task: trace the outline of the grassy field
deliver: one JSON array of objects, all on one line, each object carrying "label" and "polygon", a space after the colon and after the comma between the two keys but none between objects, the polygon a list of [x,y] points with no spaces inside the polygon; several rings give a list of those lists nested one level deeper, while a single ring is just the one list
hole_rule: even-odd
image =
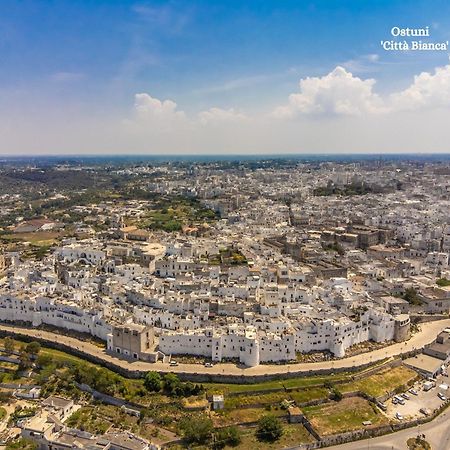
[{"label": "grassy field", "polygon": [[[249,423],[256,422],[264,415],[269,412],[264,408],[244,408],[242,409],[222,410],[215,413],[212,417],[214,426],[220,427],[242,423]],[[276,409],[271,409],[270,413],[277,416],[283,416],[287,415],[287,411],[280,408]]]},{"label": "grassy field", "polygon": [[18,233],[5,234],[0,236],[7,241],[16,241],[29,242],[33,245],[38,246],[45,246],[52,245],[56,243],[58,238],[62,237],[62,233],[54,231],[36,231],[38,232]]},{"label": "grassy field", "polygon": [[4,409],[6,408],[0,407],[0,421],[2,421],[6,416],[7,415],[7,411]]},{"label": "grassy field", "polygon": [[[277,441],[273,443],[259,442],[255,435],[255,428],[248,428],[243,430],[241,443],[237,447],[232,447],[236,450],[244,450],[248,449],[257,450],[271,450],[289,448],[299,444],[312,442],[313,440],[307,430],[301,424],[284,424],[282,437]],[[225,447],[228,449],[233,448],[231,447]]]},{"label": "grassy field", "polygon": [[309,388],[313,386],[319,386],[327,382],[333,383],[340,380],[350,379],[351,375],[347,373],[338,374],[323,376],[316,376],[296,378],[281,380],[276,380],[259,383],[245,384],[217,383],[204,383],[208,393],[221,392],[225,394],[234,393],[249,393],[267,390],[278,389],[282,390],[286,389]]},{"label": "grassy field", "polygon": [[326,399],[329,394],[329,389],[322,387],[320,388],[312,388],[293,391],[289,392],[289,397],[293,400],[298,404],[305,403],[314,400],[322,399]]},{"label": "grassy field", "polygon": [[343,398],[340,402],[332,402],[325,404],[303,408],[303,412],[320,435],[327,435],[345,432],[360,429],[363,421],[371,421],[373,425],[382,425],[388,423],[388,419],[366,400],[358,397]]},{"label": "grassy field", "polygon": [[270,406],[278,406],[285,400],[289,401],[294,400],[296,404],[300,404],[319,399],[327,399],[329,395],[329,389],[322,387],[317,388],[301,389],[286,392],[286,391],[263,393],[255,395],[248,394],[248,395],[231,396],[225,397],[225,408],[229,409],[240,408],[251,405]]},{"label": "grassy field", "polygon": [[[319,387],[326,383],[330,383],[332,384],[348,380],[349,383],[353,383],[352,378],[357,372],[353,373],[344,372],[328,375],[322,375],[283,379],[257,383],[247,384],[217,383],[203,383],[206,389],[208,394],[219,393],[229,394],[232,393],[249,393],[277,389],[283,390],[288,389],[298,389],[315,387]],[[365,370],[369,370],[377,366],[382,367],[385,361],[382,361]],[[363,371],[358,373],[365,373]]]},{"label": "grassy field", "polygon": [[339,386],[339,390],[343,392],[350,392],[359,390],[366,393],[371,396],[376,397],[383,395],[388,392],[392,391],[401,386],[406,384],[417,376],[416,372],[404,366],[399,366],[392,368],[382,370],[374,374],[349,383],[346,383]]}]

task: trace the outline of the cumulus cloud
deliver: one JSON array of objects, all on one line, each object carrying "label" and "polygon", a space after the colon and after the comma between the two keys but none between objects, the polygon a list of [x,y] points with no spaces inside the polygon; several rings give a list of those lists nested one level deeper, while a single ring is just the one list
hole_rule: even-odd
[{"label": "cumulus cloud", "polygon": [[151,119],[153,118],[162,119],[184,118],[184,111],[177,111],[177,104],[170,99],[162,101],[146,93],[139,93],[135,95],[135,110],[138,116],[143,119]]},{"label": "cumulus cloud", "polygon": [[202,125],[215,124],[227,122],[234,122],[248,119],[246,115],[231,108],[227,110],[216,107],[213,107],[206,111],[203,111],[198,114],[198,120]]},{"label": "cumulus cloud", "polygon": [[391,99],[392,110],[407,110],[430,109],[435,108],[450,107],[450,65],[436,68],[434,74],[428,72],[424,72],[414,77],[414,82],[406,89],[398,93],[392,94]]},{"label": "cumulus cloud", "polygon": [[135,94],[134,111],[133,117],[122,121],[126,129],[130,132],[135,133],[165,133],[173,131],[177,131],[189,124],[184,112],[179,110],[177,104],[173,101],[169,99],[161,100],[146,93]]},{"label": "cumulus cloud", "polygon": [[383,103],[380,97],[372,91],[376,80],[370,79],[362,80],[351,73],[341,66],[337,66],[333,71],[322,77],[308,77],[300,80],[299,86],[301,92],[291,94],[287,105],[281,106],[275,109],[273,116],[280,118],[291,118],[301,114],[361,115],[363,113],[375,113],[384,111]]}]

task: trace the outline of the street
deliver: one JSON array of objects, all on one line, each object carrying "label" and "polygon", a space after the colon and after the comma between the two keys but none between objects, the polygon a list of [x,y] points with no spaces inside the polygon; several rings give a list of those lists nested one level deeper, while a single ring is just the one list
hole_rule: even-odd
[{"label": "street", "polygon": [[30,337],[42,339],[49,342],[57,342],[79,351],[96,357],[102,360],[123,368],[139,371],[148,371],[152,370],[165,372],[184,373],[204,373],[214,375],[259,376],[264,375],[282,375],[296,373],[300,376],[314,370],[339,369],[352,368],[379,361],[421,348],[435,340],[437,334],[450,325],[450,319],[421,324],[422,330],[411,337],[410,341],[393,344],[387,347],[350,357],[332,361],[325,361],[310,363],[298,363],[282,365],[266,364],[253,367],[240,367],[230,363],[221,363],[209,368],[205,367],[201,364],[180,364],[176,366],[171,366],[167,363],[158,362],[152,363],[141,361],[130,361],[118,358],[106,353],[105,350],[89,342],[82,341],[75,338],[47,331],[10,325],[0,324],[0,330],[19,333]]}]

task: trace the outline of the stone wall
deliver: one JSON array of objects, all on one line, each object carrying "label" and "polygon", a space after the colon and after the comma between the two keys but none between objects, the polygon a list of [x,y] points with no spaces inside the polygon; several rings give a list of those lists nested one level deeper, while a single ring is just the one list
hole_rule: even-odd
[{"label": "stone wall", "polygon": [[[306,371],[291,371],[282,374],[248,375],[213,374],[204,372],[200,373],[176,372],[180,379],[184,381],[190,381],[200,383],[205,382],[224,383],[249,384],[277,380],[281,377],[285,379],[305,377],[311,377],[321,375],[328,375],[333,373],[356,372],[370,368],[374,364],[369,361],[366,364],[353,367],[349,367],[322,369],[313,369]],[[31,337],[17,330],[13,332],[12,331],[0,330],[0,337],[11,336],[26,342],[37,341],[48,347],[69,353],[87,361],[103,366],[124,376],[130,378],[141,378],[148,370],[136,370],[120,366],[109,359],[98,357],[63,343],[45,339],[44,337]],[[412,352],[408,352],[404,357],[410,357],[420,352],[417,350]],[[169,368],[166,370],[157,370],[162,374],[173,371]],[[199,370],[203,370],[203,366],[199,365]]]}]

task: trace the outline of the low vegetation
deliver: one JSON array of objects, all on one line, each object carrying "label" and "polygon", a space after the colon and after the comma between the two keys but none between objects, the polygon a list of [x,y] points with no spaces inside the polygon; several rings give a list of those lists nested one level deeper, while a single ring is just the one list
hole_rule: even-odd
[{"label": "low vegetation", "polygon": [[[113,427],[131,431],[144,437],[156,439],[155,434],[162,434],[157,438],[167,442],[173,440],[175,435],[183,438],[182,446],[199,447],[216,449],[234,446],[238,449],[279,448],[309,441],[311,437],[301,425],[286,424],[287,404],[304,405],[309,402],[319,400],[327,402],[316,406],[302,406],[302,409],[320,433],[327,434],[360,428],[363,420],[369,420],[375,425],[384,423],[385,419],[369,402],[360,398],[342,398],[342,392],[360,390],[370,395],[377,395],[388,390],[397,389],[415,376],[414,372],[402,366],[388,369],[380,368],[379,372],[354,381],[352,373],[342,373],[323,376],[296,378],[244,385],[212,383],[198,384],[182,381],[174,374],[162,375],[156,372],[148,372],[143,379],[129,379],[107,369],[66,353],[41,346],[35,342],[25,343],[8,338],[0,340],[6,354],[18,354],[22,365],[31,363],[33,367],[33,377],[25,381],[40,384],[43,388],[42,396],[53,395],[69,396],[85,405],[69,419],[68,425],[94,433],[103,433]],[[140,417],[127,414],[118,407],[100,404],[92,400],[91,396],[79,389],[78,384],[86,384],[99,391],[140,405]],[[225,393],[225,409],[209,413],[202,410],[194,411],[186,405],[205,404],[205,398],[216,392]],[[11,419],[16,420],[35,414],[34,409],[16,409]],[[161,437],[163,433],[176,433],[169,436]],[[254,427],[241,429],[246,424]]]},{"label": "low vegetation", "polygon": [[351,392],[360,391],[372,397],[378,397],[400,388],[406,388],[407,385],[417,377],[416,372],[409,368],[404,366],[398,366],[377,372],[367,377],[340,385],[339,388],[342,392]]},{"label": "low vegetation", "polygon": [[351,431],[362,428],[362,421],[369,421],[374,425],[382,425],[388,423],[388,419],[378,411],[376,407],[366,400],[359,397],[343,398],[340,402],[332,402],[303,408],[303,412],[320,435],[327,435]]},{"label": "low vegetation", "polygon": [[274,442],[280,439],[283,433],[283,427],[281,422],[276,416],[272,415],[265,415],[259,419],[257,428],[256,433],[258,440],[265,442]]},{"label": "low vegetation", "polygon": [[431,445],[424,439],[420,436],[418,436],[414,438],[409,438],[407,441],[408,450],[431,450]]},{"label": "low vegetation", "polygon": [[441,278],[437,280],[436,283],[439,287],[446,287],[450,286],[450,280],[446,278]]}]

